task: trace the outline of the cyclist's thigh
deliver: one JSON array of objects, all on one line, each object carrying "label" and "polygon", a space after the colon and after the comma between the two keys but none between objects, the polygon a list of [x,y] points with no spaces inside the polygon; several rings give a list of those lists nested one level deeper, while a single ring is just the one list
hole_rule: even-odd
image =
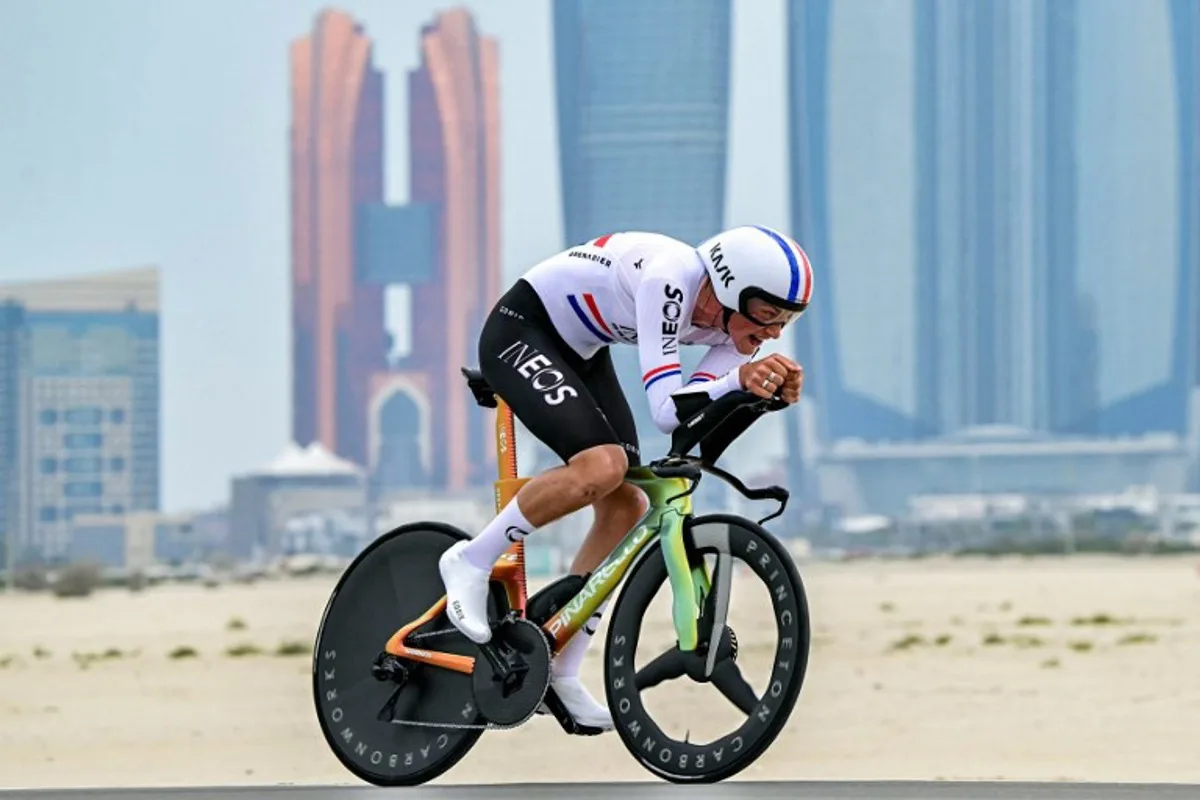
[{"label": "cyclist's thigh", "polygon": [[500,299],[485,321],[479,340],[479,369],[494,392],[508,404],[514,414],[535,437],[544,443],[566,462],[576,454],[597,445],[622,443],[577,370],[585,363],[554,331],[536,295],[528,285],[520,281]]},{"label": "cyclist's thigh", "polygon": [[625,450],[630,467],[639,466],[641,462],[638,435],[635,421],[630,405],[617,376],[609,348],[606,348],[587,361],[581,372],[582,378]]}]

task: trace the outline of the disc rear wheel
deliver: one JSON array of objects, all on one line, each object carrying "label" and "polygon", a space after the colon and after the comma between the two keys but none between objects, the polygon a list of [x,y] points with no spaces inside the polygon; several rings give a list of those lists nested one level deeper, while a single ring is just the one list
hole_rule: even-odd
[{"label": "disc rear wheel", "polygon": [[[466,754],[482,734],[486,723],[475,707],[471,676],[421,663],[392,659],[379,663],[386,641],[403,625],[419,618],[446,593],[436,564],[441,554],[457,541],[469,538],[465,532],[443,523],[421,522],[403,525],[379,537],[354,560],[340,578],[329,599],[316,637],[313,667],[314,702],[323,736],[341,763],[358,778],[375,785],[395,786],[423,784],[448,770]],[[410,636],[426,649],[475,657],[480,651],[441,613]],[[494,623],[508,610],[502,589],[493,582],[488,615]]]}]

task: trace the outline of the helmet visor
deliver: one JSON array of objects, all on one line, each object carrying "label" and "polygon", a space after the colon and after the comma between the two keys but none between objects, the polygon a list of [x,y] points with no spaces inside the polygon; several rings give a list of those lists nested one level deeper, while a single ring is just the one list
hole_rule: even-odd
[{"label": "helmet visor", "polygon": [[797,319],[803,312],[806,304],[794,310],[778,306],[761,297],[749,297],[742,304],[741,313],[756,324],[764,327],[774,325],[785,325]]}]

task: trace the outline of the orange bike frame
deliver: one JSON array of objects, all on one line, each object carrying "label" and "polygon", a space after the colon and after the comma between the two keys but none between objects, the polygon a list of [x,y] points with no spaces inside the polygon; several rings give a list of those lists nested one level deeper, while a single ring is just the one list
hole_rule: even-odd
[{"label": "orange bike frame", "polygon": [[[644,517],[591,574],[579,592],[540,626],[550,639],[552,652],[558,653],[620,582],[643,547],[657,538],[661,543],[673,594],[672,615],[681,651],[692,651],[698,644],[698,622],[700,605],[711,590],[711,580],[703,561],[693,565],[684,542],[684,520],[692,514],[690,480],[683,477],[658,477],[647,467],[638,467],[628,471],[624,479],[645,492],[650,504]],[[497,514],[529,479],[518,477],[513,414],[503,401],[497,397],[496,447],[499,477],[494,486]],[[444,594],[424,615],[395,632],[385,648],[392,655],[467,674],[472,673],[475,661],[472,657],[408,647],[406,637],[444,611],[447,602]],[[524,618],[528,599],[524,541],[512,544],[495,563],[491,577],[505,587],[509,607]]]},{"label": "orange bike frame", "polygon": [[[518,477],[514,414],[504,401],[496,396],[496,423],[495,427],[498,479],[495,483],[495,505],[497,514],[509,502],[529,479]],[[391,637],[386,646],[386,652],[399,657],[427,663],[450,670],[470,674],[475,666],[473,657],[409,647],[405,641],[411,633],[444,611],[447,601],[444,595],[420,617],[404,626]],[[500,582],[505,588],[510,608],[524,617],[528,597],[524,541],[517,541],[500,557],[493,568],[492,579]]]},{"label": "orange bike frame", "polygon": [[[639,467],[628,471],[624,479],[645,491],[650,504],[647,513],[594,571],[577,594],[540,626],[551,640],[551,651],[557,654],[618,584],[643,547],[656,538],[660,539],[674,597],[672,615],[681,651],[689,651],[697,647],[699,607],[711,589],[711,581],[703,562],[692,564],[684,543],[683,520],[693,512],[687,477],[657,477],[649,468]],[[497,398],[496,447],[499,477],[495,484],[496,509],[498,513],[529,479],[518,477],[513,415],[505,403]],[[406,637],[444,611],[447,602],[444,594],[427,612],[395,633],[385,647],[392,655],[467,674],[474,670],[473,657],[408,647]],[[524,618],[528,601],[524,541],[512,544],[495,563],[491,577],[505,587],[509,608]]]}]

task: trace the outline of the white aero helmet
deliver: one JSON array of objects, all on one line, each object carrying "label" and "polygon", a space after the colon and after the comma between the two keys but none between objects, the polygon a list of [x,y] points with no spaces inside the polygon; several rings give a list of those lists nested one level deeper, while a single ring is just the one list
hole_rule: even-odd
[{"label": "white aero helmet", "polygon": [[809,304],[813,288],[813,272],[809,261],[803,250],[789,238],[769,228],[761,226],[741,226],[721,232],[703,242],[697,247],[719,302],[730,311],[736,311],[759,325],[785,324],[800,316]]}]

